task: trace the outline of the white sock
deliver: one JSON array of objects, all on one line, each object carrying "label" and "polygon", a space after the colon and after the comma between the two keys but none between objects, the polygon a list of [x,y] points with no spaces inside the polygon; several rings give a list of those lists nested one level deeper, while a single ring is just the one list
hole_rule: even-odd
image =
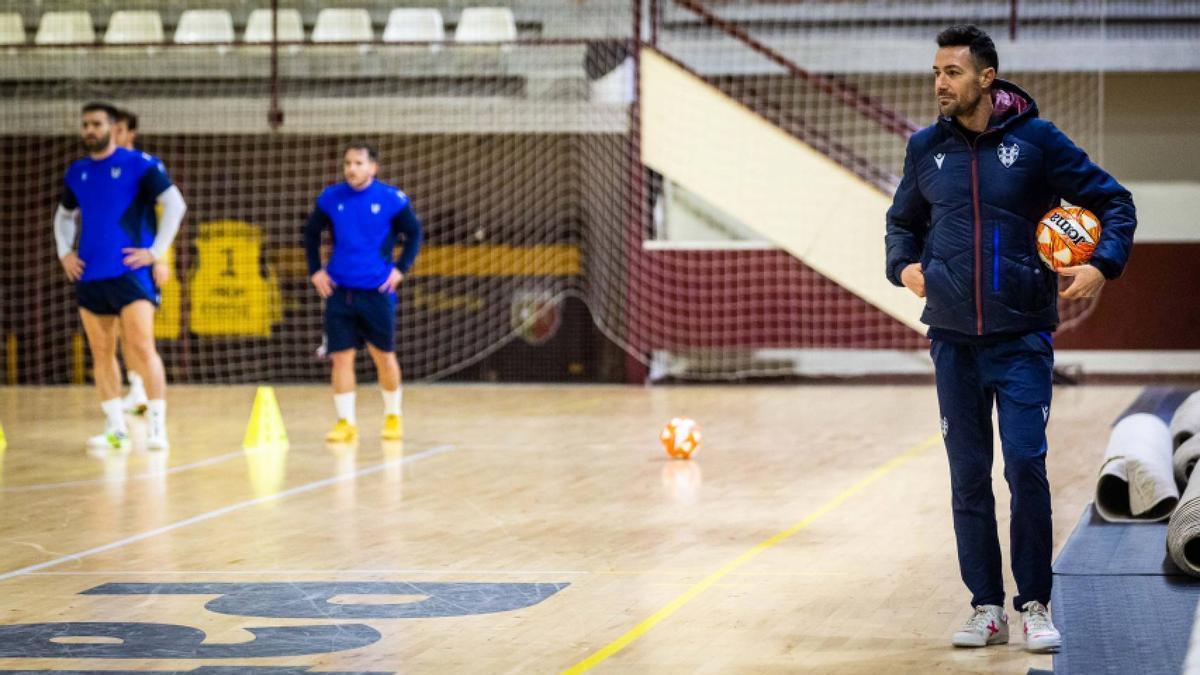
[{"label": "white sock", "polygon": [[135,400],[140,401],[146,400],[147,396],[144,386],[143,380],[139,374],[132,370],[128,370],[127,375],[130,385],[129,395]]},{"label": "white sock", "polygon": [[164,399],[156,399],[147,401],[147,409],[149,414],[154,418],[165,421],[166,403]]},{"label": "white sock", "polygon": [[401,415],[402,395],[402,389],[399,387],[393,391],[381,390],[385,411],[385,415]]},{"label": "white sock", "polygon": [[121,398],[116,398],[101,402],[101,407],[106,417],[107,429],[113,431],[127,432],[123,411],[123,404]]},{"label": "white sock", "polygon": [[147,401],[147,409],[151,426],[151,432],[156,433],[165,434],[165,424],[166,402],[162,399],[156,399]]},{"label": "white sock", "polygon": [[354,391],[334,395],[335,408],[339,419],[343,419],[352,425],[356,425],[355,406],[356,393]]}]

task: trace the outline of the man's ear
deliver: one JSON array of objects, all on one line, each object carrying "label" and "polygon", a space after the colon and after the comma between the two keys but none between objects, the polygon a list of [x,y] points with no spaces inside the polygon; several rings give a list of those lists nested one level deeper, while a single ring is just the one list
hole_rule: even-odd
[{"label": "man's ear", "polygon": [[984,89],[990,88],[997,76],[996,70],[992,67],[988,67],[980,74],[980,86]]}]

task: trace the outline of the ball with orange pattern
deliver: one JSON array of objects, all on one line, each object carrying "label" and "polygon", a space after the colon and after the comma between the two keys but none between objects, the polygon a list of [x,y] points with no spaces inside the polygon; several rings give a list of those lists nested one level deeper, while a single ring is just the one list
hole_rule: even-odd
[{"label": "ball with orange pattern", "polygon": [[701,433],[696,422],[686,417],[682,418],[677,417],[670,420],[660,433],[660,439],[667,454],[673,458],[687,459],[698,450],[701,442]]},{"label": "ball with orange pattern", "polygon": [[1073,206],[1053,208],[1043,216],[1036,229],[1036,240],[1038,255],[1045,264],[1053,270],[1084,264],[1089,260],[1099,240],[1101,232],[1101,223],[1094,213],[1082,207]]}]

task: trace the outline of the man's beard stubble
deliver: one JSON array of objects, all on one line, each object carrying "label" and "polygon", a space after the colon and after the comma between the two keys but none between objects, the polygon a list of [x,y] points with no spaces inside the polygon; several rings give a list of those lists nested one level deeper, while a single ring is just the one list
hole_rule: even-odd
[{"label": "man's beard stubble", "polygon": [[90,140],[86,136],[83,140],[83,144],[88,152],[98,152],[107,148],[110,142],[111,136],[110,134],[106,134],[94,140]]},{"label": "man's beard stubble", "polygon": [[965,102],[959,99],[955,98],[941,114],[946,117],[968,117],[975,111],[979,104],[982,97],[981,91],[977,91],[973,99],[969,102]]}]

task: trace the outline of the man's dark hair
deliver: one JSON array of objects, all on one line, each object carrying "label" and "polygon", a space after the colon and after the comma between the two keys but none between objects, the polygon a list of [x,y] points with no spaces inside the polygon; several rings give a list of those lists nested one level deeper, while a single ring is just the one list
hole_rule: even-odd
[{"label": "man's dark hair", "polygon": [[998,72],[998,56],[994,42],[988,34],[973,24],[960,24],[948,28],[940,32],[937,37],[937,43],[939,47],[947,47],[968,46],[977,68],[981,72],[990,66]]},{"label": "man's dark hair", "polygon": [[91,102],[86,104],[82,107],[81,114],[100,111],[105,113],[109,119],[109,123],[116,122],[120,111],[114,106],[110,104],[102,102]]},{"label": "man's dark hair", "polygon": [[361,150],[365,151],[372,162],[378,163],[379,159],[379,152],[375,145],[363,140],[356,140],[347,144],[342,155],[351,150]]},{"label": "man's dark hair", "polygon": [[117,109],[116,115],[114,121],[117,122],[123,122],[129,131],[138,131],[138,116],[134,113],[126,109]]}]

